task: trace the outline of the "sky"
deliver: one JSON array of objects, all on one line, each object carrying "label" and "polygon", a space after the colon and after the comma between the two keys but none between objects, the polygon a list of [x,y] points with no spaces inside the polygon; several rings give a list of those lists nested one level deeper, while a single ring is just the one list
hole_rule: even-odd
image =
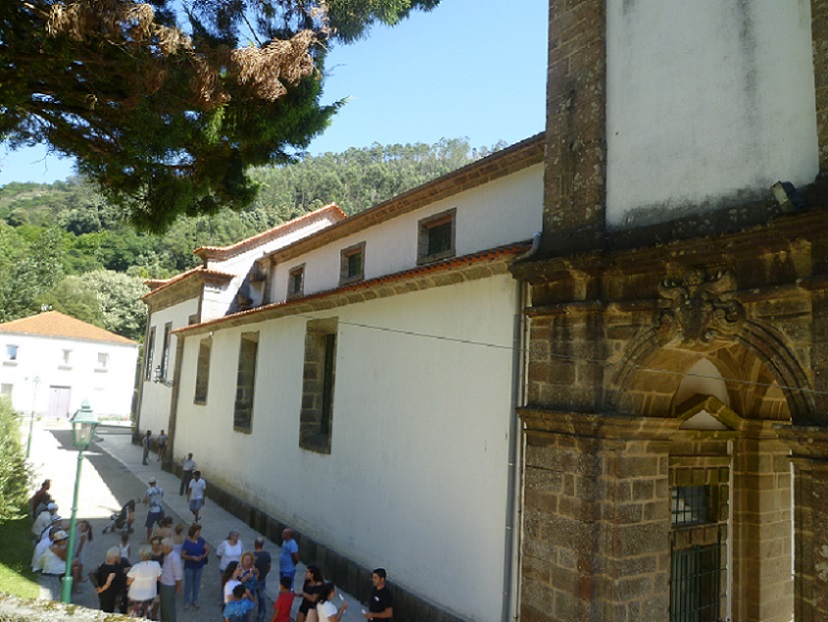
[{"label": "sky", "polygon": [[[311,143],[307,151],[314,155],[374,144],[434,143],[443,138],[468,138],[472,147],[491,146],[501,140],[511,144],[543,131],[545,122],[546,52],[548,0],[443,0],[439,6],[429,13],[416,12],[395,27],[375,26],[366,38],[350,45],[336,45],[327,58],[323,103],[349,98],[347,104],[334,116],[331,126]],[[67,178],[73,173],[73,160],[47,154],[45,146],[9,152],[4,145],[0,147],[0,187],[12,181],[46,183]]]}]

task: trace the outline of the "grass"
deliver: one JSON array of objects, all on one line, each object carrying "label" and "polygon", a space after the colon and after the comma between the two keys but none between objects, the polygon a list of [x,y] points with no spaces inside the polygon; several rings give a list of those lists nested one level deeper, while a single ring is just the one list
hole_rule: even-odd
[{"label": "grass", "polygon": [[32,546],[30,528],[30,519],[24,516],[20,519],[0,522],[0,540],[3,544],[0,548],[0,592],[11,594],[23,598],[37,598],[39,591],[39,585],[36,573],[31,571]]}]

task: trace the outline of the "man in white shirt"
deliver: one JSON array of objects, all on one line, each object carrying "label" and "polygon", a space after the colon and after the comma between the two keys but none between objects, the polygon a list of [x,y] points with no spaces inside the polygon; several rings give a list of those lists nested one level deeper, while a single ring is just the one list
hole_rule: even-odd
[{"label": "man in white shirt", "polygon": [[55,503],[51,502],[47,505],[47,509],[42,511],[36,518],[31,531],[36,542],[40,540],[45,529],[51,526],[53,521],[53,518],[56,514],[58,507]]},{"label": "man in white shirt", "polygon": [[160,523],[164,516],[163,502],[162,501],[164,493],[163,489],[157,486],[155,476],[149,479],[147,491],[144,500],[144,504],[149,506],[149,512],[145,524],[147,531],[147,543],[150,540],[153,528],[156,523]]},{"label": "man in white shirt", "polygon": [[206,501],[206,484],[205,480],[201,478],[201,472],[197,470],[193,473],[193,478],[189,485],[188,493],[189,507],[194,516],[194,522],[198,523],[200,519],[200,511]]},{"label": "man in white shirt", "polygon": [[175,603],[176,595],[181,589],[183,574],[181,556],[174,550],[172,538],[163,538],[162,543],[162,549],[165,554],[160,581],[160,616],[161,622],[176,622],[176,607]]},{"label": "man in white shirt", "polygon": [[179,493],[182,497],[189,488],[189,484],[193,476],[194,471],[196,467],[196,462],[193,458],[193,453],[190,452],[182,462],[182,475]]}]

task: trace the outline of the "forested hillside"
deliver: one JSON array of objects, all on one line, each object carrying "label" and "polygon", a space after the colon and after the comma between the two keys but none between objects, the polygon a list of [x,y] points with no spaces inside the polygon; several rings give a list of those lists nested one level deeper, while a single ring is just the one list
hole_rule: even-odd
[{"label": "forested hillside", "polygon": [[473,149],[465,139],[444,139],[435,144],[375,146],[308,158],[288,166],[255,168],[251,175],[261,187],[255,203],[241,212],[223,210],[211,216],[179,217],[164,235],[153,235],[133,229],[122,210],[108,204],[92,185],[78,177],[48,185],[14,182],[0,188],[0,322],[27,316],[47,306],[138,341],[142,340],[146,318],[145,308],[139,298],[146,290],[142,282],[145,278],[165,278],[199,264],[192,251],[200,245],[226,246],[333,201],[350,215],[456,169],[500,147]]}]

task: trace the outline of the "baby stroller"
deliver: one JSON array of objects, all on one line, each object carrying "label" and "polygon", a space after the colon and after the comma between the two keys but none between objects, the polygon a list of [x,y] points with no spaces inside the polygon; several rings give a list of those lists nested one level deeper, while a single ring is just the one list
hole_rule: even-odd
[{"label": "baby stroller", "polygon": [[134,518],[136,499],[132,499],[124,505],[120,511],[111,515],[111,522],[103,529],[103,533],[113,532],[117,530],[121,533],[133,533],[132,525]]}]

